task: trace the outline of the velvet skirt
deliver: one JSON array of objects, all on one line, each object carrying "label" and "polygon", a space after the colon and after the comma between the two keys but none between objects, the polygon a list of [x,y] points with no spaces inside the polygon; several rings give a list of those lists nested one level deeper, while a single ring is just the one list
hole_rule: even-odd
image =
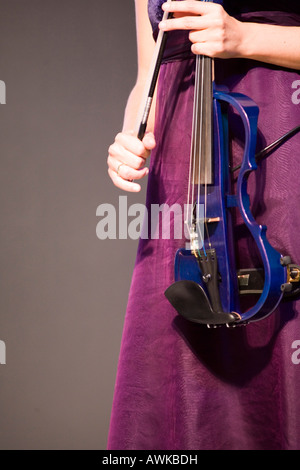
[{"label": "velvet skirt", "polygon": [[[257,323],[234,329],[223,328],[211,329],[190,323],[179,316],[164,296],[164,292],[174,281],[174,260],[177,249],[184,246],[184,240],[159,235],[140,239],[126,314],[113,405],[108,443],[109,450],[300,450],[300,444],[300,351],[300,301],[283,302],[270,317]],[[157,146],[152,153],[146,203],[149,214],[154,204],[185,204],[187,191],[194,92],[195,58],[189,53],[187,38],[179,32],[170,41],[161,70],[158,88],[155,131]],[[252,212],[258,223],[266,225],[268,240],[281,254],[290,256],[295,264],[300,262],[300,136],[299,133],[270,155],[249,178],[248,186]],[[257,151],[300,124],[300,72],[242,59],[241,60],[215,60],[216,83],[253,98],[259,108]],[[242,265],[252,261],[253,240],[243,228],[242,223],[237,214],[235,228],[238,262]],[[230,116],[230,157],[233,165],[240,163],[242,157],[243,139],[236,114]],[[275,12],[245,15],[244,20],[276,22],[278,17]],[[281,14],[279,24],[300,24],[300,17],[286,15],[283,23]]]}]

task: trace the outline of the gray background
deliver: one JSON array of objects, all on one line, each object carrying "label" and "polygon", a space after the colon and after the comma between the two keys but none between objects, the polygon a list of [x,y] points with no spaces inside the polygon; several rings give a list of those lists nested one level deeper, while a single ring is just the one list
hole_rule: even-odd
[{"label": "gray background", "polygon": [[[107,149],[117,131],[121,128],[125,103],[136,78],[136,50],[133,0],[0,0],[0,79],[6,82],[8,104],[0,106],[1,137],[0,142],[1,167],[0,178],[1,223],[0,228],[0,340],[5,341],[7,350],[7,365],[0,365],[0,449],[105,449],[125,310],[137,243],[131,240],[101,241],[96,237],[96,208],[103,203],[118,204],[119,195],[125,195],[113,186],[107,176]],[[129,196],[129,204],[144,201],[144,187],[142,194]]]}]

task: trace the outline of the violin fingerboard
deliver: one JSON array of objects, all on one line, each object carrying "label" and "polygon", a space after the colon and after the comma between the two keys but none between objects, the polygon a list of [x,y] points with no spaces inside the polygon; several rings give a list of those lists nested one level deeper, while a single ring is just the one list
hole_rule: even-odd
[{"label": "violin fingerboard", "polygon": [[204,185],[213,184],[213,174],[212,170],[213,166],[213,84],[212,59],[205,56],[196,56],[195,86],[194,107],[193,118],[193,125],[191,154],[193,171],[192,180],[194,184],[200,184]]}]

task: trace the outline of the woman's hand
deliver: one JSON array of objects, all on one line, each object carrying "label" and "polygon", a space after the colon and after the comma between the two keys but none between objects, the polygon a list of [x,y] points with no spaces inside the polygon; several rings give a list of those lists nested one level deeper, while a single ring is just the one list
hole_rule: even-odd
[{"label": "woman's hand", "polygon": [[114,142],[109,148],[109,153],[107,161],[108,165],[108,173],[115,186],[125,191],[136,192],[140,191],[141,187],[140,185],[134,182],[134,180],[139,180],[146,176],[149,172],[148,168],[145,168],[146,161],[155,145],[156,145],[154,135],[151,133],[147,133],[141,141],[130,132],[121,132],[116,137]]},{"label": "woman's hand", "polygon": [[191,0],[175,1],[163,4],[162,9],[174,13],[174,18],[161,22],[160,27],[163,31],[180,30],[190,30],[189,36],[192,46],[192,52],[196,54],[219,58],[246,58],[287,68],[300,70],[300,54],[298,46],[300,42],[300,26],[285,26],[245,22],[241,22],[228,15],[221,5],[210,2]]},{"label": "woman's hand", "polygon": [[189,38],[192,43],[191,51],[195,54],[202,54],[210,57],[227,58],[231,58],[242,57],[241,47],[243,42],[243,24],[227,14],[221,5],[209,2],[203,2],[192,0],[187,1],[173,1],[162,5],[163,10],[174,13],[174,18],[160,23],[160,28],[165,31],[180,30],[186,30],[190,31]]}]

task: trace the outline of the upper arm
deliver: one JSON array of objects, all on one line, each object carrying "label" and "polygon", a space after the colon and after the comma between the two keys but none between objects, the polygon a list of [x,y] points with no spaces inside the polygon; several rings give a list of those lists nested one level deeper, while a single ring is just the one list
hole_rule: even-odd
[{"label": "upper arm", "polygon": [[148,13],[148,0],[135,0],[136,23],[137,41],[138,70],[138,82],[139,80],[143,81],[148,73],[150,66],[155,44],[152,34],[152,28],[149,20]]}]

